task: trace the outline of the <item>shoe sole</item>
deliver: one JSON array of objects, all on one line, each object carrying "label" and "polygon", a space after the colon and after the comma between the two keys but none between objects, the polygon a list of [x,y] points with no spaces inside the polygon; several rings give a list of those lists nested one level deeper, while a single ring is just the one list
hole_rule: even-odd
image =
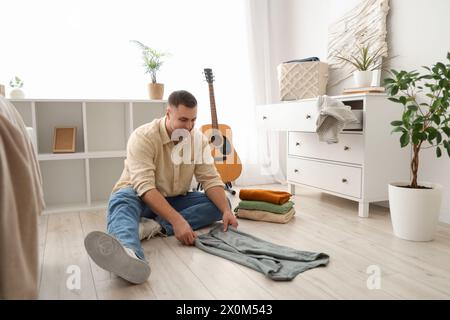
[{"label": "shoe sole", "polygon": [[146,282],[151,272],[151,270],[148,264],[140,259],[131,257],[125,250],[121,243],[114,237],[106,233],[98,231],[93,231],[87,235],[84,241],[85,247],[89,255],[97,265],[106,270],[111,272],[128,281],[135,284],[140,284]]}]

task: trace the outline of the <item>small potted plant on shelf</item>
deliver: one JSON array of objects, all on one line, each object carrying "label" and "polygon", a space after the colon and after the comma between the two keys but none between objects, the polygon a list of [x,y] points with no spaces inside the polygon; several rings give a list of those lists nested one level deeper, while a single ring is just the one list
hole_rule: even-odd
[{"label": "small potted plant on shelf", "polygon": [[370,51],[370,45],[365,45],[358,48],[358,54],[356,55],[348,54],[350,55],[345,55],[340,52],[336,55],[336,58],[352,65],[356,68],[353,74],[355,86],[359,88],[372,86],[373,71],[381,69],[383,63],[382,60],[384,53],[383,48],[385,47],[382,46],[373,52]]},{"label": "small potted plant on shelf", "polygon": [[[391,122],[394,132],[400,133],[400,144],[402,148],[410,145],[412,149],[412,158],[409,164],[411,172],[411,182],[394,182],[389,184],[389,197],[391,217],[394,233],[399,238],[416,241],[428,241],[433,239],[440,211],[442,194],[442,186],[434,183],[418,181],[419,163],[419,157],[421,149],[434,148],[437,157],[441,157],[444,152],[450,157],[450,130],[449,126],[450,120],[449,110],[450,96],[450,64],[438,62],[431,67],[423,67],[426,71],[425,75],[415,71],[408,72],[391,70],[393,76],[384,80],[387,89],[388,99],[403,106],[402,118]],[[446,57],[450,61],[450,52]]]},{"label": "small potted plant on shelf", "polygon": [[145,73],[149,73],[152,81],[148,85],[150,99],[155,100],[160,100],[163,98],[164,90],[164,84],[157,82],[156,75],[163,63],[162,58],[168,56],[168,53],[162,53],[155,50],[136,40],[130,40],[134,43],[142,50],[142,56],[144,63]]},{"label": "small potted plant on shelf", "polygon": [[12,79],[11,79],[9,84],[12,89],[10,92],[10,98],[13,99],[23,99],[25,96],[25,94],[22,88],[24,84],[24,82],[18,77],[16,76]]}]

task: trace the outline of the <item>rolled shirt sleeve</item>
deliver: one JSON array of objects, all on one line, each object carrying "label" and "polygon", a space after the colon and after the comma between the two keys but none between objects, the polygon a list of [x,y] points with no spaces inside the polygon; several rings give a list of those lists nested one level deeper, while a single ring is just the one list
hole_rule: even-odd
[{"label": "rolled shirt sleeve", "polygon": [[150,190],[156,188],[155,179],[155,172],[156,168],[155,163],[155,148],[150,140],[143,135],[135,131],[130,137],[127,146],[127,157],[126,162],[131,182],[135,191],[140,197]]}]

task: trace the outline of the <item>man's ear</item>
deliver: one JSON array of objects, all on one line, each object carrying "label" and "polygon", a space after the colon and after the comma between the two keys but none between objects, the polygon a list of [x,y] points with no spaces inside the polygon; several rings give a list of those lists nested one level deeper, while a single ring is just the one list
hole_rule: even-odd
[{"label": "man's ear", "polygon": [[171,110],[170,112],[171,108],[172,107],[168,106],[166,108],[166,116],[170,121],[171,114]]}]

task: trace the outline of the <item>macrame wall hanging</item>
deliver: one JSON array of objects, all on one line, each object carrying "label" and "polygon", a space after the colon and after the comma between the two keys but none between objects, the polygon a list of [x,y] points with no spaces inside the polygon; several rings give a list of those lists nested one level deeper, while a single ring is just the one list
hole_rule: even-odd
[{"label": "macrame wall hanging", "polygon": [[355,56],[359,54],[359,48],[369,45],[370,53],[374,52],[381,48],[382,56],[387,58],[388,52],[388,48],[386,40],[386,20],[389,9],[389,0],[364,0],[338,20],[329,26],[329,40],[327,61],[329,65],[329,71],[328,88],[335,86],[349,77],[355,69],[352,65],[336,58],[338,51],[341,55],[348,56]]}]

